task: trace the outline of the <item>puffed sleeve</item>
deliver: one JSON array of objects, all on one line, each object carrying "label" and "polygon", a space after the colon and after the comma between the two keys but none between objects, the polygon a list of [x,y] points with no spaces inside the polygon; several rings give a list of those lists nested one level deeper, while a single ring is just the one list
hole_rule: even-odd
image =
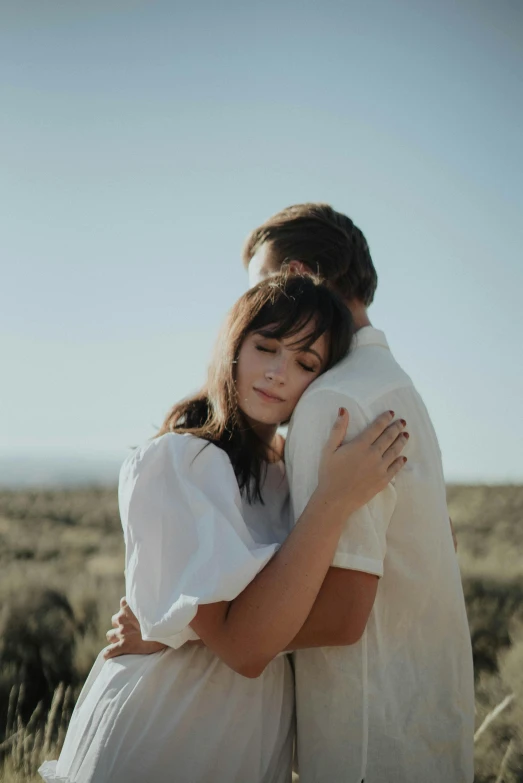
[{"label": "puffed sleeve", "polygon": [[126,593],[129,604],[139,620],[143,638],[161,642],[176,649],[189,639],[198,638],[189,625],[196,615],[198,605],[235,599],[277,551],[278,545],[259,545],[254,542],[243,519],[240,494],[233,468],[224,451],[193,436],[168,433],[151,441],[131,455],[122,467],[119,485],[119,504],[126,545]]}]

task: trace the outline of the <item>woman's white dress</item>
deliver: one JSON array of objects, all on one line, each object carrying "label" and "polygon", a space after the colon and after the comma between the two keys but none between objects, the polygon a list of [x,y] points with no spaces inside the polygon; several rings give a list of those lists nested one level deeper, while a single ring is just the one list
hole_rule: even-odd
[{"label": "woman's white dress", "polygon": [[165,643],[171,648],[149,656],[124,656],[104,662],[100,654],[83,688],[71,720],[59,760],[44,763],[39,771],[45,781],[56,783],[285,783],[290,782],[294,723],[294,692],[292,671],[286,655],[275,658],[258,679],[248,679],[231,670],[207,648],[183,643],[198,638],[189,625],[201,604],[234,599],[268,562],[290,530],[288,486],[282,462],[270,465],[263,487],[264,505],[243,500],[230,462],[224,451],[190,435],[166,434],[135,451],[124,463],[120,476],[119,501],[126,546],[126,592],[129,604],[140,621],[144,637]]}]

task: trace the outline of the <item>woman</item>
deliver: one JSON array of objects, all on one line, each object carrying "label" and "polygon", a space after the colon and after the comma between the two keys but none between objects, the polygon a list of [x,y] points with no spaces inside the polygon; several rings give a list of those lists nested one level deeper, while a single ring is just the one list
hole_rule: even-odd
[{"label": "woman", "polygon": [[[348,311],[328,289],[310,277],[272,278],[247,292],[233,307],[212,363],[205,391],[173,407],[157,437],[135,452],[125,462],[120,475],[119,500],[126,545],[126,587],[129,603],[139,620],[145,638],[169,647],[151,656],[127,656],[104,662],[100,655],[82,691],[58,762],[46,762],[40,771],[46,781],[132,783],[136,781],[195,783],[282,783],[290,781],[293,734],[293,677],[287,658],[281,655],[305,622],[331,562],[346,517],[384,487],[404,463],[399,454],[404,444],[387,413],[354,442],[341,447],[347,424],[347,413],[341,410],[322,459],[317,490],[290,535],[289,498],[277,426],[288,419],[301,395],[314,379],[347,354],[353,329]],[[205,646],[185,644],[200,638]]]}]

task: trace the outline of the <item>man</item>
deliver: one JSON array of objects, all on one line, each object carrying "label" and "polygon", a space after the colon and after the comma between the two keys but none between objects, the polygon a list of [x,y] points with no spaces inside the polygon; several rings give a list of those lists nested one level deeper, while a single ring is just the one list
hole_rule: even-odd
[{"label": "man", "polygon": [[350,415],[349,438],[355,436],[378,414],[389,409],[408,422],[410,440],[405,450],[408,464],[388,488],[353,516],[342,535],[334,561],[306,625],[291,644],[295,657],[299,768],[302,783],[472,783],[474,704],[471,646],[460,579],[448,520],[440,452],[430,418],[411,381],[394,360],[383,333],[372,327],[367,312],[377,286],[377,277],[364,236],[349,218],[324,204],[302,204],[283,210],[250,234],[243,252],[251,284],[286,267],[303,274],[311,271],[325,278],[351,311],[357,330],[353,348],[348,357],[310,386],[295,410],[287,438],[286,455],[295,520],[299,516],[316,486],[320,456],[338,408],[345,407]]}]

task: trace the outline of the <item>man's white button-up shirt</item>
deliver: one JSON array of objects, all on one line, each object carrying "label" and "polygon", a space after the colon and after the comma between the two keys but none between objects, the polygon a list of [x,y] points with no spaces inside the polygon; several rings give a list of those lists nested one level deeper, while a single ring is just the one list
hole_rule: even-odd
[{"label": "man's white button-up shirt", "polygon": [[350,412],[349,440],[382,412],[393,409],[397,418],[405,418],[410,438],[404,452],[409,461],[388,488],[348,519],[332,565],[378,575],[380,580],[375,603],[361,641],[351,646],[298,650],[295,657],[300,783],[405,783],[471,783],[473,776],[474,695],[471,646],[460,576],[450,531],[440,450],[427,410],[411,381],[392,356],[383,333],[369,326],[357,332],[350,355],[310,386],[295,411],[288,434],[286,456],[295,520],[299,517],[317,485],[321,452],[341,405]]}]

